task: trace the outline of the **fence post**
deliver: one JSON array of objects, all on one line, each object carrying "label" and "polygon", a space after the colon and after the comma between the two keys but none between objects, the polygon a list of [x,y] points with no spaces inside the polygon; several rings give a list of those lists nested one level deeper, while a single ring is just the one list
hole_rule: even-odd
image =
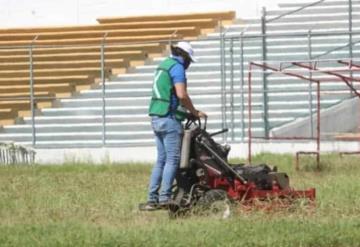
[{"label": "fence post", "polygon": [[[353,37],[352,33],[353,29],[352,21],[353,17],[352,16],[352,0],[348,0],[348,22],[349,40],[349,57],[352,61],[353,55]],[[350,83],[353,85],[353,79],[352,81],[353,76],[353,72],[351,71],[350,70],[349,75],[351,79]],[[354,96],[354,95],[351,90],[350,95],[350,97]]]},{"label": "fence post", "polygon": [[[225,42],[223,30],[222,22],[220,19],[219,23],[220,31],[220,57],[221,77],[221,104],[222,124],[222,128],[224,129],[226,125],[226,96],[225,92],[226,88],[226,70],[225,72],[226,67],[225,62],[226,64],[225,55]],[[222,137],[224,143],[226,140],[225,134],[223,132]]]},{"label": "fence post", "polygon": [[106,95],[105,86],[105,49],[104,51],[105,45],[105,40],[108,34],[108,32],[106,32],[103,37],[102,41],[101,42],[101,72],[102,92],[102,145],[105,146],[106,144],[106,103],[105,99]]},{"label": "fence post", "polygon": [[349,56],[352,60],[353,57],[353,53],[352,34],[353,29],[352,26],[352,0],[348,0],[348,23],[349,39]]},{"label": "fence post", "polygon": [[[263,112],[264,130],[265,138],[268,138],[269,134],[269,130],[268,111],[268,102],[267,81],[267,77],[266,70],[267,69],[263,68],[262,78],[263,86]],[[266,9],[264,6],[262,9],[261,23],[262,43],[262,60],[266,65],[267,55],[266,32]]]},{"label": "fence post", "polygon": [[32,146],[34,147],[36,144],[35,116],[35,110],[34,106],[35,102],[34,95],[34,82],[33,63],[33,48],[34,42],[38,39],[38,35],[36,35],[33,39],[30,44],[29,51],[29,66],[30,90],[30,103],[31,117],[31,121],[32,127],[31,125],[32,133]]},{"label": "fence post", "polygon": [[230,40],[230,64],[231,68],[230,73],[230,104],[231,110],[231,140],[234,141],[235,137],[234,115],[234,49],[234,43],[233,45],[234,40],[232,37]]},{"label": "fence post", "polygon": [[243,53],[244,49],[243,38],[243,32],[241,32],[240,37],[240,67],[241,65],[240,74],[240,81],[241,99],[241,139],[242,143],[244,141],[245,131],[245,119],[244,121],[245,116],[244,109],[245,111],[244,102],[244,58]]},{"label": "fence post", "polygon": [[[313,129],[313,107],[312,103],[313,99],[312,94],[312,82],[313,81],[309,80],[309,84],[308,88],[309,94],[309,110],[310,128],[310,137],[312,137],[314,136]],[[308,41],[308,59],[311,60],[312,60],[312,35],[311,30],[308,30],[308,37],[307,35]],[[312,79],[312,72],[309,68],[309,78]],[[312,66],[312,62],[311,61],[309,65]]]},{"label": "fence post", "polygon": [[168,43],[169,54],[171,54],[171,46],[173,42],[173,37],[175,36],[178,31],[178,29],[176,29],[171,35],[169,40]]}]

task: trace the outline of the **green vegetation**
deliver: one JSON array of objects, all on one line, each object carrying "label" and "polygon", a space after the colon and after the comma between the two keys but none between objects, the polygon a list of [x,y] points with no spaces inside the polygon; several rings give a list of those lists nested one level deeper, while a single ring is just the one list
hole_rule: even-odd
[{"label": "green vegetation", "polygon": [[234,206],[232,218],[222,220],[214,216],[198,216],[194,215],[180,219],[170,219],[165,211],[149,212],[138,212],[137,204],[146,200],[147,187],[151,166],[146,164],[108,165],[94,165],[78,164],[58,166],[0,166],[0,246],[252,246],[360,246],[360,164],[358,156],[341,158],[336,155],[322,156],[321,171],[316,171],[313,157],[302,157],[302,169],[298,173],[293,170],[293,157],[289,155],[262,154],[254,158],[256,163],[263,162],[278,166],[280,171],[288,172],[293,187],[301,189],[312,187],[317,188],[317,197],[316,208],[309,208],[300,202],[291,208],[280,210],[265,211],[260,209],[245,212],[240,206]]}]

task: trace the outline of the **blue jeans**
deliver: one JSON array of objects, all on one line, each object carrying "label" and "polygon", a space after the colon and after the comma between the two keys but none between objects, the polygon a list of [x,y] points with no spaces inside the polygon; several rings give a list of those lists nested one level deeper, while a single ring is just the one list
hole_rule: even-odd
[{"label": "blue jeans", "polygon": [[[181,139],[183,130],[181,123],[171,116],[167,117],[152,117],[152,126],[155,136],[157,151],[157,160],[152,170],[149,187],[148,201],[151,202],[165,201],[171,198],[172,191],[171,190],[180,161],[181,143]],[[160,195],[159,193],[160,187],[161,188]]]}]

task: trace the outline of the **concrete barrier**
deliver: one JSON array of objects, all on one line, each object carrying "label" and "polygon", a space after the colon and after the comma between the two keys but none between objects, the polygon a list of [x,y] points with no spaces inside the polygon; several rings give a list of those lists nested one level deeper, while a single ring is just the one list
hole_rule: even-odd
[{"label": "concrete barrier", "polygon": [[[320,111],[320,133],[322,138],[331,138],[332,134],[343,132],[348,132],[357,131],[359,124],[359,116],[360,118],[359,109],[360,103],[358,98],[352,98],[334,106]],[[311,137],[311,120],[309,115],[307,117],[296,120],[290,123],[277,128],[272,129],[270,132],[270,137],[288,137],[292,136],[303,137]],[[317,127],[317,115],[315,112],[312,119],[313,127],[313,135],[316,136],[317,134],[316,125]]]}]

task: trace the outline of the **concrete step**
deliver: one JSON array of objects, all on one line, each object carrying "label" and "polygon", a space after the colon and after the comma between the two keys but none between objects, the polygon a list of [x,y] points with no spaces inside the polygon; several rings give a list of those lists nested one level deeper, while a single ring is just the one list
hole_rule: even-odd
[{"label": "concrete step", "polygon": [[[67,125],[54,124],[43,126],[37,125],[35,133],[37,141],[80,141],[82,138],[91,141],[102,139],[102,126],[99,124],[75,124]],[[107,140],[127,140],[131,141],[139,139],[152,139],[153,135],[149,122],[143,125],[144,126],[132,127],[131,124],[122,126],[119,124],[115,125],[111,123],[106,126],[106,136]],[[16,141],[32,141],[32,129],[30,125],[25,125],[23,126],[18,126],[10,127],[5,130],[6,132],[0,135],[0,140],[7,138]],[[221,120],[212,120],[208,122],[207,127],[208,131],[211,133],[223,128],[234,127],[234,132],[240,132],[242,129],[247,131],[248,125],[247,121],[242,122],[238,120],[232,121],[228,118],[224,125],[222,125]],[[277,126],[294,120],[296,118],[290,117],[275,118],[269,117],[269,127],[272,128]],[[262,130],[264,128],[262,119],[254,119],[252,121],[252,128],[256,131]],[[130,129],[126,129],[127,126]],[[142,138],[141,135],[145,135]]]},{"label": "concrete step", "polygon": [[[267,56],[271,58],[275,57],[294,56],[309,57],[309,52],[308,45],[305,43],[304,45],[283,47],[279,46],[278,47],[270,46],[267,47]],[[218,50],[212,50],[208,52],[208,60],[212,59],[211,62],[205,63],[192,64],[189,68],[187,72],[188,75],[194,72],[205,72],[217,70],[221,70],[220,55],[218,55]],[[311,49],[311,55],[321,57],[322,55],[332,51],[334,58],[337,55],[341,56],[348,55],[348,51],[347,42],[343,42],[345,43],[331,44],[321,46],[317,45],[313,45]],[[240,49],[235,49],[232,58],[230,55],[225,57],[225,65],[227,69],[233,68],[237,69],[241,67],[240,62]],[[251,61],[255,61],[261,57],[261,48],[257,49],[249,50],[244,51],[243,60],[243,66],[247,66],[246,62]],[[154,73],[157,67],[160,62],[160,60],[158,64],[150,65],[138,66],[128,71],[132,74]],[[360,53],[360,44],[353,47],[353,53],[355,54]],[[248,71],[244,71],[245,73]]]},{"label": "concrete step", "polygon": [[[101,122],[83,123],[74,123],[36,124],[35,127],[35,132],[41,136],[41,134],[52,133],[56,135],[61,136],[61,134],[65,135],[68,133],[77,133],[81,135],[83,133],[102,132],[103,127]],[[147,121],[141,122],[137,121],[129,122],[106,122],[106,133],[122,133],[122,134],[131,132],[144,132],[151,131],[151,127],[150,118],[148,117]],[[15,136],[21,133],[28,134],[32,134],[32,126],[29,124],[25,125],[11,126],[4,128],[4,134],[12,134]],[[221,111],[215,114],[217,115],[212,114],[209,116],[210,118],[208,125],[209,129],[217,129],[221,127]],[[295,119],[293,116],[289,117],[280,116],[282,117],[271,117],[270,120],[271,125],[274,125]],[[254,127],[259,127],[263,126],[262,120],[259,118],[253,118],[252,121]],[[234,120],[234,126],[237,128],[241,126],[241,123],[238,118],[237,120]],[[247,125],[248,120],[244,120],[245,126]],[[228,118],[229,124],[230,122],[230,118]]]},{"label": "concrete step", "polygon": [[[307,52],[298,52],[300,53],[295,53],[289,54],[285,53],[279,54],[273,54],[269,53],[267,57],[269,61],[299,61],[308,60],[308,56]],[[343,50],[335,51],[325,55],[323,52],[313,52],[312,55],[313,58],[330,59],[347,59],[349,55],[349,51],[346,49],[347,50]],[[359,50],[355,50],[354,52],[356,53],[360,52]]]},{"label": "concrete step", "polygon": [[[36,116],[36,121],[55,121],[64,119],[64,121],[80,121],[76,118],[83,119],[85,121],[89,121],[86,117],[96,116],[98,119],[102,114],[102,106],[95,107],[91,106],[92,107],[88,107],[66,108],[51,108],[42,110],[43,116]],[[105,110],[106,114],[106,118],[112,116],[114,119],[114,121],[128,121],[134,119],[141,121],[148,119],[148,105],[138,106],[129,106],[118,106],[112,107],[106,106]],[[200,104],[196,106],[206,112],[220,111],[220,104]],[[25,122],[30,121],[30,118],[25,118]],[[50,118],[55,117],[57,118]]]},{"label": "concrete step", "polygon": [[[331,13],[303,14],[297,14],[297,13],[290,15],[288,15],[274,21],[271,21],[267,23],[269,25],[281,23],[300,22],[306,21],[307,22],[315,22],[327,20],[336,21],[348,20],[349,16],[347,12],[348,11],[344,12]],[[258,25],[262,22],[260,18],[256,18],[254,19],[246,19],[244,20],[240,19],[236,21],[231,25],[225,26],[226,28],[241,25],[245,27],[249,25]],[[354,21],[360,18],[360,13],[358,12],[353,11],[352,13]],[[272,16],[268,16],[267,20],[268,18],[269,20],[274,17]]]},{"label": "concrete step", "polygon": [[[58,149],[65,148],[100,148],[104,147],[101,139],[95,140],[87,140],[81,139],[83,140],[70,141],[64,140],[66,141],[37,141],[35,145],[36,148],[42,149],[55,148],[53,149],[60,148]],[[136,140],[107,140],[105,146],[108,147],[132,147],[151,146],[155,145],[154,140],[150,139],[138,139]],[[26,141],[22,142],[17,142],[21,145],[29,146],[33,145],[31,141]]]},{"label": "concrete step", "polygon": [[[276,45],[272,45],[267,43],[267,49],[268,53],[282,53],[286,52],[290,53],[299,52],[308,52],[308,40],[309,39],[305,38],[297,41],[299,43],[292,43],[288,44],[280,41],[282,44],[277,43]],[[324,43],[319,44],[319,41],[315,40],[311,40],[312,44],[311,48],[312,52],[323,52],[343,46],[348,45],[348,36],[342,40],[338,39],[334,40],[336,42],[330,42],[323,44]],[[240,47],[239,42],[234,43],[232,49],[228,44],[225,49],[226,59],[228,63],[230,63],[231,53],[235,62],[239,62],[240,58],[241,51]],[[210,48],[208,49],[200,50],[196,52],[198,57],[211,55],[220,57],[220,48]],[[248,60],[248,54],[261,54],[261,45],[257,46],[253,46],[242,50],[243,56],[244,61]],[[203,67],[202,64],[193,64],[190,66],[190,70],[199,67]],[[148,64],[143,66],[137,66],[136,69],[143,68],[149,66]],[[353,42],[360,41],[360,39],[353,38]],[[232,50],[232,52],[229,51]]]},{"label": "concrete step", "polygon": [[[308,101],[308,92],[292,93],[273,93],[269,92],[268,95],[268,99],[270,103],[275,102],[280,102],[284,104],[303,100]],[[147,106],[151,97],[129,97],[127,98],[123,97],[119,98],[117,97],[115,98],[110,98],[106,100],[106,106],[119,106],[123,105],[140,106]],[[77,107],[95,106],[102,107],[102,100],[98,98],[92,98],[90,99],[76,99],[62,100],[62,107],[68,107],[79,108]],[[195,105],[211,103],[221,103],[221,94],[217,93],[213,94],[193,95],[192,98]],[[346,98],[350,95],[349,91],[345,91],[338,93],[333,93],[330,91],[324,91],[320,94],[322,99],[331,99],[338,100]],[[263,94],[259,92],[260,93],[252,93],[252,99],[253,103],[262,102],[263,100]],[[241,99],[240,95],[234,94],[234,100],[239,102]],[[314,90],[313,95],[314,99],[316,95]],[[243,97],[247,100],[247,94]]]},{"label": "concrete step", "polygon": [[[307,45],[308,41],[308,37],[307,30],[304,34],[294,37],[273,37],[269,36],[266,40],[268,47],[284,47],[302,45]],[[324,32],[322,36],[311,36],[312,45],[324,46],[327,45],[332,44],[335,46],[338,44],[348,43],[349,37],[348,35],[340,35],[338,34],[330,35]],[[262,44],[261,38],[248,38],[251,36],[245,35],[244,38],[244,45],[245,51],[249,51],[260,48]],[[206,50],[213,49],[219,50],[219,41],[210,41],[204,44],[194,45],[195,54],[198,56],[198,51],[201,55],[203,49],[206,54]],[[238,37],[236,37],[233,43],[236,50],[240,49],[240,42]],[[353,34],[353,41],[360,40],[360,35]],[[226,49],[229,49],[230,45],[230,35],[226,41]]]},{"label": "concrete step", "polygon": [[[106,91],[117,90],[132,90],[133,88],[144,89],[152,88],[153,81],[152,80],[126,81],[115,81],[107,82],[106,85],[105,89]],[[214,79],[203,80],[199,79],[197,80],[193,80],[188,84],[189,88],[192,87],[210,86],[219,85],[221,84],[221,80],[219,79],[214,78]],[[237,77],[233,79],[235,80],[233,81],[239,81],[240,79],[241,78]],[[93,90],[101,90],[101,87],[97,87],[97,88]],[[88,92],[86,91],[81,91],[84,92]]]},{"label": "concrete step", "polygon": [[[319,28],[313,27],[315,28],[292,29],[284,30],[278,29],[266,32],[268,38],[273,37],[279,38],[280,37],[284,37],[289,39],[293,38],[302,37],[307,37],[309,30],[313,32],[313,36],[318,35],[328,36],[337,35],[348,35],[348,28],[336,27],[338,25],[334,25],[334,27],[326,28]],[[262,34],[257,30],[250,30],[245,33],[244,37],[245,36],[249,36],[253,39],[260,39]],[[235,30],[235,31],[227,33],[227,38],[234,37],[239,37],[241,34],[239,30]],[[354,33],[358,33],[360,30],[359,26],[354,26],[353,31]],[[217,39],[217,35],[211,34],[208,38]]]},{"label": "concrete step", "polygon": [[[294,52],[288,53],[285,48],[281,54],[277,48],[274,52],[270,50],[267,54],[268,60],[281,61],[304,60],[308,60],[308,53],[307,49],[299,50],[298,52]],[[335,46],[332,48],[322,50],[316,49],[312,53],[313,57],[317,58],[316,57],[324,59],[348,59],[349,54],[348,49],[349,48],[341,46]],[[210,55],[208,56],[203,56],[199,59],[199,63],[220,63],[220,55]],[[258,54],[244,54],[246,59],[243,60],[247,61],[258,61],[262,60],[261,51],[260,49]],[[126,80],[127,78],[134,77],[150,78],[154,72],[150,73],[151,74],[136,75],[138,74],[121,74],[118,78],[123,78]],[[358,45],[352,48],[354,54],[360,53],[360,45]],[[231,57],[226,55],[225,59],[227,62],[231,62]],[[159,60],[154,64],[159,64],[162,59],[158,58],[154,61]],[[237,61],[239,61],[239,55],[233,57]],[[190,70],[187,74],[190,76],[192,74]],[[333,51],[335,47],[341,49]],[[325,56],[323,55],[329,52],[331,53]],[[194,79],[198,76],[194,73]],[[113,80],[118,77],[114,76]]]},{"label": "concrete step", "polygon": [[[89,140],[101,139],[102,133],[102,128],[101,124],[55,124],[51,125],[38,125],[35,132],[36,138],[40,141],[52,140],[56,141],[63,140],[80,140],[81,138],[85,138]],[[112,123],[107,124],[106,129],[106,135],[109,140],[114,139],[149,139],[153,137],[153,131],[152,133],[150,122],[145,123],[136,123],[136,126],[132,126],[131,123],[126,124]],[[22,140],[23,141],[30,141],[32,138],[31,125],[23,125],[21,126],[14,126],[6,128],[6,133],[2,133],[0,136],[0,140],[4,140],[8,138],[14,141]],[[207,126],[210,133],[222,128],[221,119],[217,120],[209,120]],[[253,119],[252,123],[254,128],[262,128],[262,120],[258,119]],[[271,122],[276,123],[282,122],[285,120],[290,120],[290,118],[281,118],[277,119],[271,119]],[[242,123],[236,122],[235,127],[239,128]],[[141,135],[146,135],[146,137],[141,138]]]},{"label": "concrete step", "polygon": [[[205,72],[187,72],[187,77],[190,85],[193,80],[198,82],[203,81],[208,79],[215,80],[215,79],[220,81],[221,75],[221,71],[219,70]],[[124,81],[130,82],[128,81],[135,81],[139,82],[148,81],[153,81],[153,73],[143,73],[139,74],[135,73],[133,74],[119,75],[112,80],[119,82]],[[288,54],[279,54],[275,55],[269,54],[269,61],[302,61],[307,60],[307,53],[299,53],[291,56]],[[348,51],[336,51],[321,58],[323,59],[345,59],[348,54]],[[238,79],[241,75],[240,71],[234,67],[233,76]],[[231,74],[230,68],[227,68],[226,74],[226,78],[230,78]],[[314,52],[313,57],[319,56],[324,53],[320,53]],[[260,71],[260,68],[256,67],[253,72],[256,77],[255,71]],[[280,66],[277,63],[273,66]],[[247,77],[247,73],[244,73],[244,76]],[[254,76],[254,81],[258,80]]]},{"label": "concrete step", "polygon": [[[63,123],[59,123],[57,124],[35,124],[36,134],[47,133],[69,133],[96,132],[102,132],[102,123],[73,123],[69,124]],[[151,129],[150,122],[148,121],[146,122],[130,122],[118,123],[110,122],[106,124],[106,132],[128,132],[147,131]],[[15,126],[4,128],[4,132],[9,134],[14,133],[31,133],[32,129],[32,125],[22,125],[20,126]]]},{"label": "concrete step", "polygon": [[[105,94],[106,99],[110,99],[120,97],[151,97],[152,89],[151,85],[150,87],[139,89],[127,89],[129,90],[123,89],[107,91]],[[196,87],[193,84],[188,90],[189,94],[193,96],[204,95],[215,95],[220,93],[221,92],[221,88],[220,84],[214,85],[208,84],[204,89],[204,85]],[[84,99],[97,98],[101,98],[102,96],[102,92],[99,88],[99,90],[93,90],[81,93],[83,94],[77,98]]]},{"label": "concrete step", "polygon": [[[102,111],[102,106],[85,106],[81,107],[77,107],[44,109],[42,113],[45,115],[36,117],[36,123],[63,123],[72,122],[74,123],[83,121],[87,123],[101,119]],[[146,119],[148,107],[147,105],[135,106],[129,104],[126,106],[106,106],[106,116],[109,121],[116,121],[125,122],[134,119],[142,120]],[[304,100],[297,102],[299,103],[290,101],[276,102],[269,102],[270,108],[275,110],[282,109],[286,112],[286,109],[290,109],[290,111],[294,111],[306,109],[309,107],[309,102]],[[204,111],[209,113],[217,111],[221,111],[221,107],[220,102],[206,102],[202,104],[196,104],[196,106]],[[234,99],[234,105],[235,109],[241,109],[241,98],[238,94]],[[258,100],[253,103],[254,107],[261,108],[262,106],[262,94],[257,95]],[[322,101],[322,106],[328,106],[339,100],[327,99]],[[244,95],[244,106],[247,110],[247,95]],[[30,118],[25,118],[25,123],[30,123]],[[313,107],[316,107],[316,102],[314,98]],[[228,98],[228,105],[230,101]]]},{"label": "concrete step", "polygon": [[[278,91],[280,92],[285,90],[289,91],[296,90],[305,91],[308,89],[309,81],[303,80],[290,76],[279,74],[270,74],[268,77],[268,86],[271,91]],[[153,81],[114,81],[108,83],[106,86],[105,93],[107,94],[127,92],[139,90],[149,90],[152,86]],[[327,82],[322,84],[321,89],[331,90],[348,89],[346,84],[330,76],[319,74],[313,74],[313,78],[316,79],[327,80]],[[190,90],[207,87],[218,87],[220,91],[221,83],[220,77],[219,79],[204,79],[192,80],[188,82],[189,91]],[[261,73],[253,75],[252,80],[253,90],[260,90],[262,87],[262,80]],[[85,94],[97,94],[97,97],[102,97],[102,90],[100,86],[96,89],[88,90],[84,90],[79,97],[86,98]],[[234,77],[233,83],[234,90],[240,92],[241,82],[240,77]],[[244,84],[243,88],[246,94],[247,88],[248,77],[246,73],[244,76]],[[230,90],[231,84],[230,78],[227,78],[225,86]],[[297,73],[308,76],[307,72],[302,72]],[[354,73],[353,76],[358,76],[360,73]],[[131,89],[135,86],[138,89]],[[316,87],[313,83],[313,89]]]},{"label": "concrete step", "polygon": [[[101,118],[102,112],[102,106],[85,106],[81,107],[77,106],[77,107],[58,108],[42,109],[43,116],[36,116],[37,123],[43,123],[47,122],[52,123],[57,123],[57,121],[67,122],[65,121],[76,122],[83,121],[87,122],[96,120],[90,120],[87,118]],[[134,118],[140,120],[147,116],[148,106],[144,104],[140,106],[134,106],[130,104],[124,104],[121,106],[112,106],[106,105],[105,109],[106,111],[106,117],[115,121],[122,121],[120,122],[128,121]],[[210,112],[221,111],[220,99],[217,103],[212,101],[211,103],[207,102],[200,104],[196,104],[197,108],[201,109],[206,112]],[[238,93],[233,96],[235,109],[241,109],[241,95]],[[257,92],[257,95],[253,95],[253,100],[258,99],[254,102],[254,105],[262,106],[262,94]],[[276,107],[286,107],[290,102],[283,102],[282,106],[278,101]],[[244,107],[247,108],[247,101],[248,97],[244,93]],[[229,107],[231,94],[227,94],[227,103]],[[308,102],[304,105],[299,105],[300,108],[308,107]],[[25,122],[30,122],[30,118],[25,118]],[[294,107],[294,111],[296,111],[297,107]],[[305,94],[309,92],[304,90]],[[274,102],[270,102],[271,105]]]},{"label": "concrete step", "polygon": [[[147,86],[143,88],[135,89],[113,89],[105,91],[106,102],[108,99],[120,97],[151,97],[152,87],[152,83],[149,82]],[[188,87],[189,94],[195,97],[199,95],[216,95],[221,94],[222,87],[220,81],[216,83],[207,83],[209,84],[201,83],[190,83]],[[309,90],[308,82],[307,84],[305,80],[303,84],[292,84],[289,88],[289,84],[285,84],[285,86],[280,87],[278,82],[270,77],[269,78],[269,92],[276,93],[286,93],[292,95],[293,93],[302,92],[307,93]],[[334,92],[340,90],[349,90],[348,86],[344,83],[324,83],[321,87],[321,91],[330,91]],[[82,92],[78,99],[83,99],[102,98],[102,89],[94,89]],[[234,90],[234,94],[236,95],[240,94],[241,90],[240,84],[238,80],[234,80],[234,84],[232,87],[230,82],[228,80],[226,84],[227,93],[230,94],[232,88]],[[255,88],[253,88],[253,92],[262,92],[262,90],[259,86]],[[244,93],[247,94],[247,86],[243,87]],[[312,90],[314,91],[316,90],[315,85],[313,85]],[[284,77],[287,78],[292,79],[294,78],[288,77]],[[276,87],[272,87],[275,85]]]},{"label": "concrete step", "polygon": [[[42,109],[43,116],[36,116],[38,118],[50,116],[72,116],[76,117],[76,116],[101,115],[102,113],[102,106],[91,106],[87,105],[82,107],[70,107],[54,108]],[[139,106],[128,104],[121,104],[123,105],[110,106],[106,105],[105,109],[107,115],[113,115],[120,119],[128,118],[133,116],[142,115],[147,115],[148,105],[144,104]],[[207,112],[220,110],[220,103],[216,101],[217,102],[207,102],[204,104],[197,104],[197,107]]]},{"label": "concrete step", "polygon": [[[218,71],[221,70],[221,66],[220,62],[212,62],[214,63],[209,63],[195,64],[191,65],[187,72],[187,75],[192,75],[190,74],[198,72],[207,73],[216,70]],[[156,65],[152,65],[150,66],[139,66],[135,68],[135,69],[130,72],[134,73],[142,74],[145,73],[154,73],[157,67]],[[229,62],[231,61],[226,61],[225,65],[227,69],[229,69],[234,68],[232,69],[237,70],[241,67],[240,62],[238,62],[233,59],[233,63]],[[245,62],[244,60],[244,65],[242,66],[245,66]],[[246,69],[244,72],[246,73]],[[239,60],[240,59],[235,59],[237,60]],[[220,61],[220,56],[219,59]]]},{"label": "concrete step", "polygon": [[[36,134],[36,139],[41,142],[42,141],[77,141],[82,140],[93,141],[102,140],[102,132],[98,131],[99,132],[78,132],[74,132],[60,133],[49,132],[51,133],[40,133]],[[153,135],[151,130],[147,131],[122,132],[107,132],[106,138],[109,140],[123,140],[146,139],[152,139]],[[4,134],[0,135],[0,141],[8,141],[10,140],[14,142],[26,141],[29,142],[32,140],[32,135],[29,133],[22,133],[18,134]]]},{"label": "concrete step", "polygon": [[[37,148],[68,148],[95,147],[97,148],[102,147],[102,140],[100,135],[100,138],[96,139],[89,140],[85,139],[73,140],[37,140],[36,145]],[[147,138],[140,139],[142,138],[125,139],[121,138],[115,139],[107,139],[105,145],[108,147],[115,147],[124,146],[129,147],[134,146],[138,147],[143,146],[149,146],[155,145],[154,142],[153,136],[144,136]],[[252,131],[254,135],[259,136],[263,136],[264,134],[263,128],[259,129],[260,128],[253,128]],[[241,134],[243,130],[237,130],[234,132],[236,141],[241,141],[242,139]],[[23,140],[22,142],[20,139],[17,143],[22,145],[31,146],[32,144],[31,140]],[[217,141],[221,143],[222,142],[222,138],[218,136],[218,137],[213,138]],[[243,133],[247,134],[248,130],[246,128]],[[214,129],[213,132],[220,129]],[[247,140],[245,137],[245,141]]]},{"label": "concrete step", "polygon": [[[195,65],[195,62],[193,65],[198,67],[201,65],[211,63],[219,63],[220,61],[220,54],[216,54],[215,52],[214,54],[208,53],[210,54],[199,56],[198,61]],[[244,55],[244,61],[249,61],[260,60],[261,58],[260,47],[258,51],[259,52],[245,52]],[[164,58],[154,58],[154,62],[150,65],[155,66],[159,64],[163,61]],[[240,53],[236,54],[234,54],[233,57],[237,62],[240,60]],[[225,58],[228,64],[231,58],[230,52],[229,54],[226,54]],[[190,72],[192,70],[192,64],[189,69]]]},{"label": "concrete step", "polygon": [[[125,105],[138,106],[144,106],[149,104],[150,97],[123,97],[119,98],[118,97],[114,98],[110,98],[106,100],[106,106],[121,106]],[[75,107],[73,108],[81,107],[85,107],[90,105],[93,106],[102,106],[102,99],[98,98],[92,98],[88,99],[76,98],[78,99],[67,99],[61,100],[62,107]],[[206,94],[204,95],[199,95],[196,97],[192,97],[194,103],[196,104],[213,103],[220,100],[220,95],[216,94],[216,95]]]},{"label": "concrete step", "polygon": [[[296,15],[311,14],[319,14],[328,13],[326,14],[335,13],[333,14],[340,13],[345,13],[349,10],[347,4],[343,4],[345,5],[331,6],[315,6],[307,8],[304,9],[298,12],[291,14],[293,17],[296,13]],[[290,9],[286,10],[269,10],[265,13],[267,14],[268,18],[273,18],[285,13],[289,11]],[[352,8],[354,12],[358,12],[360,9],[359,3],[357,2],[353,2],[357,4],[353,4]]]},{"label": "concrete step", "polygon": [[[283,76],[280,74],[276,74],[268,76],[268,86],[269,92],[278,92],[276,93],[286,92],[290,94],[294,92],[308,92],[309,83],[308,81],[288,76]],[[139,82],[145,86],[138,89],[131,89],[131,83],[114,87],[105,91],[105,95],[108,99],[119,97],[126,97],[131,95],[135,97],[150,97],[151,92],[152,82]],[[215,80],[208,83],[205,81],[195,81],[188,84],[190,95],[196,96],[200,96],[204,94],[220,94],[222,88],[220,80]],[[313,79],[321,79],[325,81],[321,86],[321,91],[326,91],[349,90],[348,86],[344,83],[329,76],[315,76],[314,74]],[[81,95],[75,99],[81,99],[102,98],[102,89],[97,89],[82,91]],[[240,78],[234,78],[233,85],[232,87],[229,77],[226,83],[226,90],[229,95],[232,88],[235,94],[240,94],[241,90],[241,85]],[[256,76],[258,77],[252,77],[253,92],[262,93],[262,77]],[[244,94],[247,94],[247,85],[246,85],[248,78],[244,78],[244,87],[243,85]],[[359,89],[359,84],[354,84],[355,88]],[[316,89],[315,84],[312,85],[312,90]],[[303,75],[307,76],[309,75],[305,74]]]},{"label": "concrete step", "polygon": [[[153,79],[154,72],[150,72],[148,73],[139,73],[118,75],[118,76],[113,78],[116,80],[120,80],[118,81],[125,80],[127,81],[132,80],[146,80],[148,81]],[[205,73],[199,72],[188,72],[187,75],[188,80],[202,79],[209,78],[209,79],[220,78],[221,74],[220,70],[216,70],[218,71],[213,71],[203,74]],[[237,73],[236,71],[235,76],[239,76],[239,75],[238,71]],[[230,76],[230,72],[227,72],[228,76]]]},{"label": "concrete step", "polygon": [[[347,18],[336,20],[319,20],[315,21],[309,20],[305,17],[302,21],[284,22],[276,23],[278,22],[273,22],[267,23],[266,28],[266,33],[282,33],[286,32],[288,33],[300,30],[311,30],[314,32],[318,32],[324,30],[332,30],[336,29],[338,30],[347,31],[349,22]],[[261,32],[261,23],[257,24],[253,24],[248,26],[240,25],[235,25],[228,28],[226,32],[226,36],[232,35],[239,34],[246,28],[245,34],[252,32]],[[354,28],[358,28],[360,24],[360,15],[355,15],[352,23]],[[217,37],[220,35],[217,33],[212,33],[207,36],[212,37]]]},{"label": "concrete step", "polygon": [[[335,6],[348,6],[348,1],[327,0],[315,5],[316,6],[328,6],[326,7]],[[279,3],[278,5],[281,9],[286,8],[299,8],[310,3],[314,2],[316,1],[309,1],[306,3],[295,2]],[[354,6],[359,4],[360,3],[356,1],[352,1],[352,3]]]}]

